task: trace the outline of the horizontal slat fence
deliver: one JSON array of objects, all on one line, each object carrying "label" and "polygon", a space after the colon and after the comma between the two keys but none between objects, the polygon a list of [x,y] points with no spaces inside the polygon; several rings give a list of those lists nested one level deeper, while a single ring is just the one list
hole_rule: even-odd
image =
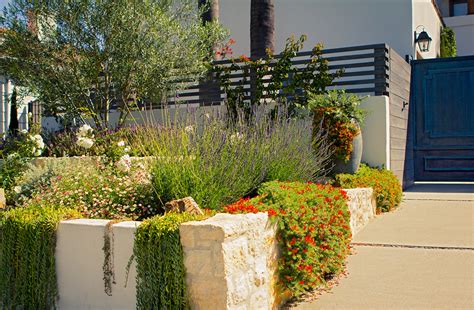
[{"label": "horizontal slat fence", "polygon": [[[388,95],[389,88],[390,58],[389,54],[390,50],[386,44],[376,44],[372,45],[367,45],[341,48],[327,49],[322,50],[322,57],[328,61],[329,69],[331,74],[336,74],[337,70],[343,69],[343,74],[335,80],[333,84],[330,88],[344,88],[347,92],[360,94],[383,95]],[[215,81],[210,81],[198,83],[192,83],[184,90],[179,92],[168,99],[168,104],[183,103],[205,105],[210,105],[221,104],[225,99],[225,95],[222,90],[217,87]],[[249,74],[245,74],[243,70],[236,70],[230,73],[231,82],[233,86],[242,85],[247,93],[246,99],[249,99],[251,82]],[[294,70],[300,70],[306,66],[311,61],[311,51],[300,52],[292,59],[292,63]],[[231,60],[214,61],[215,65],[229,66],[233,63]],[[234,60],[235,64],[244,65],[243,61]],[[271,74],[263,80],[267,81],[271,80]],[[279,58],[278,54],[275,58]],[[246,78],[244,82],[242,78]]]}]

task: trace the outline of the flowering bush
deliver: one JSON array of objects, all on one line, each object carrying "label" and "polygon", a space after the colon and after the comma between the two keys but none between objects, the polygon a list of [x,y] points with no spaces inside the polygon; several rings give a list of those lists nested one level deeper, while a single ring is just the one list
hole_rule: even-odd
[{"label": "flowering bush", "polygon": [[116,130],[109,130],[95,131],[89,128],[83,126],[77,130],[67,130],[46,134],[46,147],[44,155],[48,157],[68,157],[88,155],[89,156],[106,156],[115,161],[126,154],[133,156],[142,155],[135,146],[137,138],[136,135],[137,130],[133,128],[124,128]]},{"label": "flowering bush", "polygon": [[288,290],[295,296],[299,295],[324,283],[331,277],[341,271],[344,266],[344,261],[349,252],[349,246],[351,238],[350,221],[350,215],[347,205],[345,192],[329,185],[318,185],[310,183],[272,181],[264,184],[259,191],[259,196],[251,199],[241,199],[235,203],[227,206],[223,209],[230,213],[248,213],[267,212],[278,224],[279,232],[278,239],[281,252],[281,257],[279,265],[279,275],[282,288]]},{"label": "flowering bush", "polygon": [[6,136],[0,140],[0,156],[3,160],[0,164],[0,188],[5,189],[6,193],[7,203],[11,204],[13,195],[12,191],[14,184],[14,179],[22,173],[26,168],[29,158],[42,155],[45,145],[41,135],[33,133],[24,130],[12,135]]},{"label": "flowering bush", "polygon": [[94,137],[93,130],[89,125],[85,124],[79,128],[77,134],[77,142],[76,140],[77,145],[85,149],[89,149],[93,146],[94,142]]},{"label": "flowering bush", "polygon": [[111,164],[105,164],[100,160],[87,159],[78,159],[74,166],[59,163],[51,164],[46,167],[27,172],[18,180],[16,189],[17,195],[16,200],[20,206],[39,205],[46,202],[50,205],[76,209],[88,218],[101,218],[110,219],[131,218],[135,219],[148,217],[161,212],[157,207],[157,199],[147,171],[138,163],[130,164],[128,171],[119,171]]},{"label": "flowering bush", "polygon": [[396,207],[401,201],[403,192],[399,181],[393,172],[385,169],[371,168],[369,166],[362,164],[356,174],[342,174],[336,175],[336,181],[339,186],[346,188],[357,188],[370,187],[374,189],[378,210],[382,212],[387,212]]},{"label": "flowering bush", "polygon": [[[341,71],[330,73],[328,62],[322,55],[322,45],[318,44],[313,48],[307,66],[293,66],[294,57],[302,50],[307,37],[303,35],[296,40],[292,37],[288,38],[282,52],[278,55],[274,55],[269,51],[264,59],[253,60],[244,55],[231,59],[231,65],[216,64],[213,69],[226,96],[226,103],[229,114],[233,119],[238,119],[238,109],[243,110],[248,117],[254,107],[259,106],[263,103],[277,102],[281,107],[288,109],[291,116],[297,116],[303,107],[307,105],[307,96],[308,92],[323,93],[328,86],[332,84],[333,80],[340,75]],[[242,73],[242,77],[238,80],[233,76],[237,71]],[[252,89],[245,87],[251,79]],[[272,79],[267,79],[270,74]]]},{"label": "flowering bush", "polygon": [[[314,114],[314,124],[322,124],[323,129],[327,132],[329,140],[332,144],[333,156],[338,159],[349,160],[352,149],[352,141],[360,132],[360,126],[363,122],[366,113],[360,107],[361,98],[352,94],[347,94],[342,90],[335,90],[321,95],[317,95],[311,94],[308,105]],[[319,126],[313,126],[316,128]]]},{"label": "flowering bush", "polygon": [[6,158],[9,155],[15,153],[19,154],[22,157],[34,157],[41,156],[45,147],[42,136],[33,132],[29,132],[25,130],[23,130],[13,135],[7,136],[3,138],[0,142],[0,157]]}]

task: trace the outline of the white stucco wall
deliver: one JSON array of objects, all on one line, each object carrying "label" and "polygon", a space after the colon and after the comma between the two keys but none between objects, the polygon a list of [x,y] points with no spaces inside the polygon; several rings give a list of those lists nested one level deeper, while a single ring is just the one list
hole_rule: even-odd
[{"label": "white stucco wall", "polygon": [[[435,58],[439,56],[440,52],[440,33],[443,26],[442,21],[439,16],[434,5],[432,4],[432,0],[413,0],[413,24],[412,37],[414,42],[414,31],[420,32],[424,29],[430,36],[433,40],[431,46],[430,51],[421,53],[420,54],[423,59],[431,58]],[[416,47],[418,52],[420,52],[417,45]]]},{"label": "white stucco wall", "polygon": [[109,221],[105,220],[92,220],[81,219],[77,220],[64,221],[59,224],[56,251],[56,264],[59,295],[58,308],[63,309],[136,309],[135,276],[135,262],[131,267],[126,283],[126,268],[133,250],[135,228],[140,222],[125,222],[112,225],[113,239],[113,254],[114,260],[115,282],[112,286],[112,296],[108,296],[105,292],[103,267],[104,261],[104,232]]},{"label": "white stucco wall", "polygon": [[465,16],[461,16],[451,17],[445,18],[445,22],[448,27],[452,28],[456,35],[457,51],[457,56],[463,56],[474,55],[474,15],[467,15]]},{"label": "white stucco wall", "polygon": [[[322,42],[328,48],[380,43],[386,43],[396,50],[403,58],[406,54],[413,55],[413,43],[414,19],[418,22],[425,21],[425,17],[430,18],[439,22],[439,18],[432,13],[436,13],[430,0],[290,0],[275,0],[275,16],[276,52],[280,52],[284,47],[286,39],[293,34],[298,37],[302,34],[308,35],[308,40],[305,49],[308,50],[318,42]],[[220,22],[230,30],[230,34],[236,41],[234,48],[234,55],[249,54],[250,46],[250,0],[220,0]],[[412,16],[419,13],[424,16],[419,19]],[[426,57],[436,56],[436,51]],[[438,37],[432,36],[434,40],[438,42]],[[422,9],[428,12],[417,12]],[[426,28],[431,29],[431,25]]]},{"label": "white stucco wall", "polygon": [[390,121],[389,98],[386,96],[371,96],[361,102],[361,106],[367,113],[366,119],[362,128],[363,144],[363,148],[362,161],[372,166],[384,167],[390,170]]}]

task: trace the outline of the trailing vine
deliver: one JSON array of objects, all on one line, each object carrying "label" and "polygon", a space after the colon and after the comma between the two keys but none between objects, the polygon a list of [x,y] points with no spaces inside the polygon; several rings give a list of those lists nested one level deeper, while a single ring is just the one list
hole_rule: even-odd
[{"label": "trailing vine", "polygon": [[103,270],[104,290],[108,296],[112,296],[112,285],[117,283],[115,282],[114,261],[114,236],[112,228],[112,225],[116,223],[116,221],[109,221],[105,227],[104,232],[104,247],[103,245],[104,257]]},{"label": "trailing vine", "polygon": [[135,237],[134,250],[134,254],[137,264],[136,291],[137,305],[137,309],[189,309],[186,289],[183,250],[180,242],[179,227],[184,222],[203,219],[203,216],[197,216],[186,213],[170,213],[163,216],[158,216],[144,221],[137,229]]},{"label": "trailing vine", "polygon": [[0,309],[56,309],[57,287],[55,261],[56,235],[58,223],[62,220],[81,217],[76,211],[65,209],[59,209],[51,207],[36,207],[32,206],[27,208],[18,208],[0,213]]},{"label": "trailing vine", "polygon": [[450,28],[448,27],[444,27],[441,31],[441,39],[440,56],[444,58],[449,57],[456,57],[457,54],[456,39],[454,31]]}]

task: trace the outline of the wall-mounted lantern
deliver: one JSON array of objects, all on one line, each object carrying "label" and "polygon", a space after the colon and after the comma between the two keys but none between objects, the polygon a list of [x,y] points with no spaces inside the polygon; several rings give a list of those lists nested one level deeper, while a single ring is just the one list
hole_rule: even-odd
[{"label": "wall-mounted lantern", "polygon": [[414,38],[415,36],[415,44],[418,44],[419,50],[422,52],[427,52],[429,51],[432,40],[432,39],[426,31],[425,32],[424,26],[418,26],[417,28],[418,30],[418,27],[423,27],[423,28],[422,32],[418,33],[415,29]]}]

